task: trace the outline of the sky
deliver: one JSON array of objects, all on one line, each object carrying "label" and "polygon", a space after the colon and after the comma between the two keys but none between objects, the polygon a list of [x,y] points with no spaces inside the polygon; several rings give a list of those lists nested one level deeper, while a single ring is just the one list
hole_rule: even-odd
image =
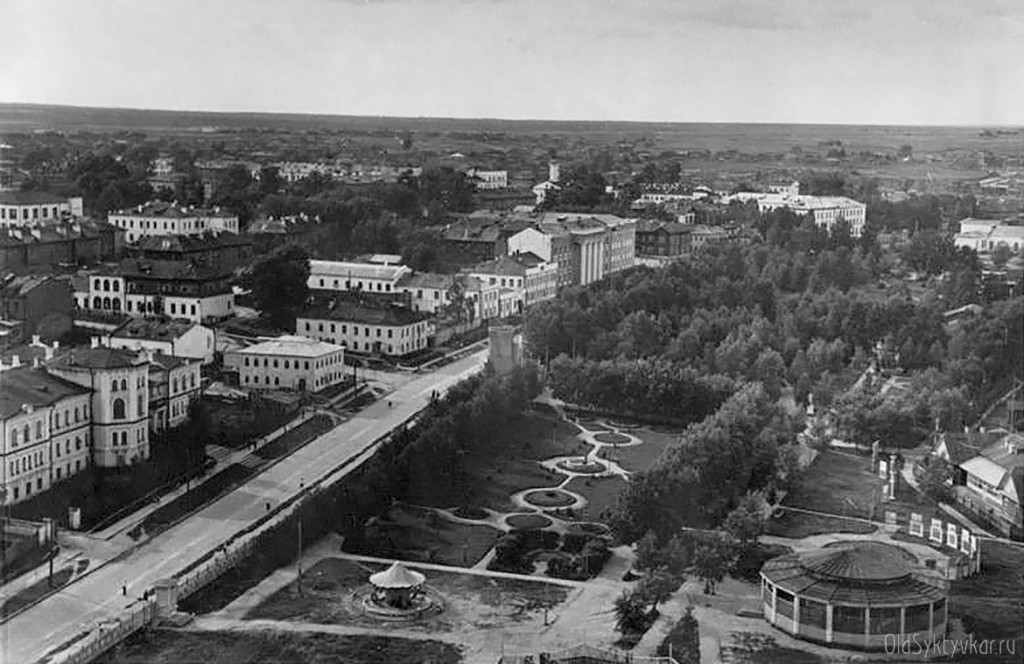
[{"label": "sky", "polygon": [[112,107],[430,117],[586,120],[954,125],[1024,125],[1024,0],[0,0],[0,101]]}]

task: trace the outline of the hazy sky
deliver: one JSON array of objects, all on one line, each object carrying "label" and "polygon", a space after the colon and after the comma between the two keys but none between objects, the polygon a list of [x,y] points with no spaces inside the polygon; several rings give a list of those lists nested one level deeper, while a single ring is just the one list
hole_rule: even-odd
[{"label": "hazy sky", "polygon": [[911,124],[1024,124],[1024,0],[112,0],[0,0],[0,100],[97,106],[210,110],[273,111],[374,115],[564,119]]}]

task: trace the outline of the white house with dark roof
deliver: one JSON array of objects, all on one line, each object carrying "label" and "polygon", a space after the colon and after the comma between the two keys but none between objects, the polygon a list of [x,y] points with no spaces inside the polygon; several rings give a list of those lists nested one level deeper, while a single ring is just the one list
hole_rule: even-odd
[{"label": "white house with dark roof", "polygon": [[113,212],[108,215],[108,222],[126,231],[126,240],[130,243],[151,235],[198,235],[211,231],[225,231],[237,234],[240,229],[238,216],[216,207],[212,209],[179,205],[160,201],[152,201],[143,205]]},{"label": "white house with dark roof", "polygon": [[344,348],[340,345],[306,336],[286,335],[281,337],[265,339],[249,347],[225,353],[224,366],[239,373],[239,387],[256,390],[291,390],[307,392],[317,392],[343,382],[347,373],[344,364]]},{"label": "white house with dark roof", "polygon": [[377,304],[353,302],[338,300],[327,306],[308,308],[296,317],[296,333],[341,345],[349,351],[368,354],[373,353],[396,357],[400,357],[426,349],[435,331],[428,314],[416,312],[406,307],[393,304]]},{"label": "white house with dark roof", "polygon": [[111,467],[131,465],[148,459],[150,453],[149,440],[148,382],[149,356],[145,353],[99,346],[99,338],[93,338],[91,347],[76,348],[56,358],[48,367],[50,373],[89,389],[91,393],[93,463],[99,466]]},{"label": "white house with dark roof", "polygon": [[131,318],[104,338],[104,345],[113,348],[119,348],[137,351],[146,349],[172,357],[198,360],[203,364],[209,364],[213,361],[216,350],[214,329],[186,320],[158,316],[150,317]]},{"label": "white house with dark roof", "polygon": [[150,427],[152,431],[158,432],[184,424],[189,418],[189,409],[192,403],[201,397],[202,386],[199,360],[185,357],[174,357],[160,353],[149,353],[149,399]]},{"label": "white house with dark roof", "polygon": [[310,273],[307,284],[311,290],[350,291],[359,291],[378,294],[390,294],[400,292],[398,288],[399,282],[403,277],[412,274],[412,269],[403,265],[383,264],[349,261],[310,260]]},{"label": "white house with dark roof", "polygon": [[0,382],[0,485],[7,490],[0,498],[0,504],[11,504],[24,501],[87,468],[90,464],[91,432],[91,390],[34,366],[20,366],[3,372]]},{"label": "white house with dark roof", "polygon": [[41,222],[57,220],[71,216],[83,216],[82,197],[67,198],[46,192],[34,191],[0,191],[0,228],[9,228],[27,226]]},{"label": "white house with dark roof", "polygon": [[1024,530],[1022,506],[1024,502],[1024,436],[1015,432],[1003,436],[1000,440],[985,447],[977,454],[959,464],[966,477],[966,486],[968,490],[957,495],[968,508],[984,517],[999,528],[1002,533],[1019,538]]},{"label": "white house with dark roof", "polygon": [[999,220],[993,220],[966,218],[960,221],[960,232],[956,234],[954,240],[955,246],[973,249],[979,253],[987,253],[1002,245],[1014,252],[1020,252],[1024,245],[1024,225],[1011,225]]}]

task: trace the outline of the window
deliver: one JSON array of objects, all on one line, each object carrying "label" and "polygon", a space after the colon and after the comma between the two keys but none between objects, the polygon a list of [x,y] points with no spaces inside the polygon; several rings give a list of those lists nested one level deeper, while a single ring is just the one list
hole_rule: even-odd
[{"label": "window", "polygon": [[250,358],[246,357],[244,359],[244,366],[247,367],[249,366],[249,359]]},{"label": "window", "polygon": [[18,445],[18,430],[16,427],[12,429],[12,448],[16,448]]},{"label": "window", "polygon": [[103,281],[103,291],[110,291],[110,281],[106,279],[104,280]]},{"label": "window", "polygon": [[289,369],[290,367],[290,363],[288,359],[285,359],[284,362],[284,369]]},{"label": "window", "polygon": [[114,280],[112,285],[113,287],[113,291],[115,292],[119,292],[119,282],[120,281]]},{"label": "window", "polygon": [[311,326],[309,322],[305,322],[305,329],[306,331],[310,331],[311,330]]},{"label": "window", "polygon": [[94,282],[93,287],[94,285],[94,290],[100,290],[101,288],[101,282],[99,279],[95,279]]},{"label": "window", "polygon": [[27,423],[23,428],[23,443],[28,444],[31,439],[30,436],[30,428]]},{"label": "window", "polygon": [[124,400],[120,398],[116,398],[113,403],[113,415],[114,419],[124,419],[126,415],[125,414],[126,409]]},{"label": "window", "polygon": [[304,364],[304,369],[306,370],[310,370],[309,361],[305,361]]}]

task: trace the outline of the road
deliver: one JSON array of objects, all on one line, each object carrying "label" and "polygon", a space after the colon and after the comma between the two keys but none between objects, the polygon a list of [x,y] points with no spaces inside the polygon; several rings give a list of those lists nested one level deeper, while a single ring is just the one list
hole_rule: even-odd
[{"label": "road", "polygon": [[424,408],[434,390],[443,394],[448,388],[483,368],[488,352],[483,350],[408,382],[383,399],[181,523],[145,543],[122,559],[109,563],[0,626],[0,664],[26,664],[37,661],[53,648],[92,627],[121,613],[159,579],[167,578],[230,539],[236,533],[266,514],[266,502],[277,505],[328,474],[349,459],[357,456],[398,424]]}]

